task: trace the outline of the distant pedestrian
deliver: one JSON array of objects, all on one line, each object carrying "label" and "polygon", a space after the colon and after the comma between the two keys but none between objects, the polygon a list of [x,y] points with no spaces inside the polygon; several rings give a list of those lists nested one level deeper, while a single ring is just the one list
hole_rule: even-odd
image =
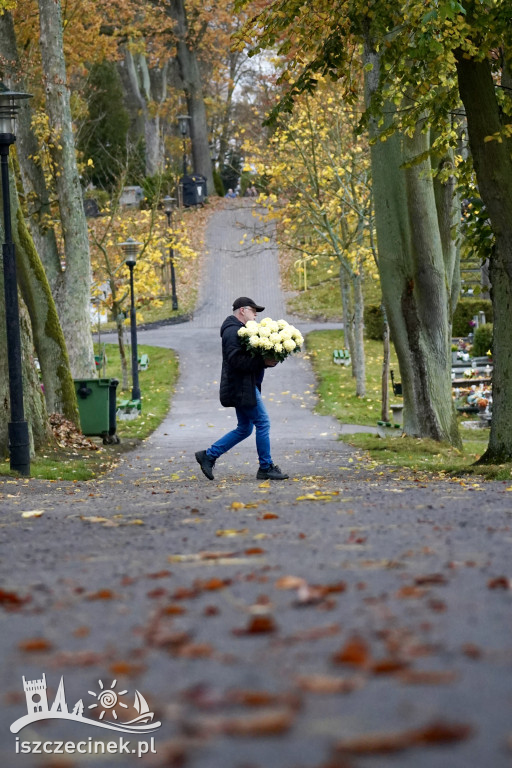
[{"label": "distant pedestrian", "polygon": [[234,192],[232,188],[229,188],[226,194],[225,193],[225,198],[236,198],[237,196],[236,192]]},{"label": "distant pedestrian", "polygon": [[205,450],[196,451],[195,456],[203,473],[208,479],[213,480],[213,469],[217,458],[251,435],[254,426],[256,430],[256,445],[259,461],[259,468],[256,475],[257,479],[283,480],[288,478],[272,460],[270,448],[270,420],[261,395],[261,389],[265,368],[274,367],[277,363],[276,359],[253,356],[242,347],[238,331],[247,321],[255,319],[258,312],[264,311],[264,307],[258,305],[249,297],[240,297],[233,302],[233,314],[229,315],[222,324],[220,332],[222,340],[222,368],[220,386],[220,402],[225,407],[235,407],[238,422],[235,428]]}]

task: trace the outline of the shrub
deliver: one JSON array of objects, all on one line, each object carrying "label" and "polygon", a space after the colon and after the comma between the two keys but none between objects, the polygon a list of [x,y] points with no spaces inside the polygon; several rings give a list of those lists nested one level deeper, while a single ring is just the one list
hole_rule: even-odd
[{"label": "shrub", "polygon": [[493,323],[486,323],[481,325],[475,330],[472,349],[473,356],[478,357],[485,356],[488,350],[492,351]]},{"label": "shrub", "polygon": [[493,319],[492,304],[490,300],[480,299],[461,299],[458,303],[454,312],[452,328],[452,336],[457,337],[466,337],[471,331],[470,321],[478,312],[483,311],[487,322],[492,323]]},{"label": "shrub", "polygon": [[364,309],[364,316],[365,336],[366,338],[378,341],[382,341],[383,337],[383,325],[384,321],[381,306],[379,305],[367,305]]},{"label": "shrub", "polygon": [[218,196],[223,197],[225,196],[225,189],[223,184],[222,179],[217,169],[214,169],[213,173],[213,177],[215,189],[215,192]]}]

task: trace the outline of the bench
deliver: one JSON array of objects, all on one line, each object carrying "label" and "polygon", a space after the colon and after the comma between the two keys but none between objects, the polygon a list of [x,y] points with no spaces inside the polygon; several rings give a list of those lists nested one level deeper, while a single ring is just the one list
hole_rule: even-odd
[{"label": "bench", "polygon": [[148,354],[144,353],[139,357],[138,362],[138,369],[141,370],[147,370],[149,366],[149,358]]},{"label": "bench", "polygon": [[141,399],[136,399],[132,400],[128,399],[124,399],[117,404],[116,415],[117,419],[122,420],[128,420],[136,418],[141,415]]},{"label": "bench", "polygon": [[350,352],[348,349],[334,349],[333,352],[333,361],[335,364],[346,365],[344,366],[350,365],[351,361]]}]

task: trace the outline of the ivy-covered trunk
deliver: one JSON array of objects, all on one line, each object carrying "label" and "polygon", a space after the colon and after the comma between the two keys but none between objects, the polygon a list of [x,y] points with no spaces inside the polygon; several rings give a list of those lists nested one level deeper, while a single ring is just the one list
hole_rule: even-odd
[{"label": "ivy-covered trunk", "polygon": [[493,394],[492,419],[488,449],[480,459],[480,463],[500,463],[512,460],[512,336],[510,330],[510,322],[512,315],[512,139],[504,127],[511,120],[498,104],[490,62],[486,59],[479,61],[466,58],[466,54],[460,50],[457,54],[457,69],[460,94],[466,110],[469,140],[480,194],[483,200],[490,219],[495,241],[490,264],[491,292],[494,320],[493,343],[493,369],[492,386]]}]

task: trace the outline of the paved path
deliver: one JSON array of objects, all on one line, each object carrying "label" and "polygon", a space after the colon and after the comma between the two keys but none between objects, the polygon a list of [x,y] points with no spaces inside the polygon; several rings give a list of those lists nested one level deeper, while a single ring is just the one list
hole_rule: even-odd
[{"label": "paved path", "polygon": [[[115,472],[90,484],[0,480],[0,577],[1,663],[0,765],[43,768],[105,766],[190,766],[196,768],[501,768],[510,765],[512,665],[510,565],[511,507],[508,484],[449,481],[428,482],[407,472],[376,467],[336,439],[338,427],[331,419],[313,415],[313,378],[306,358],[293,358],[267,374],[264,386],[273,426],[274,459],[293,474],[291,481],[265,486],[255,480],[256,455],[250,439],[218,461],[213,484],[199,474],[192,454],[234,424],[229,410],[219,409],[217,398],[220,346],[218,328],[235,296],[246,294],[266,304],[270,316],[284,315],[273,252],[265,247],[244,250],[239,244],[248,213],[236,204],[213,219],[208,235],[210,253],[200,307],[192,323],[145,332],[144,340],[179,350],[181,378],[169,417],[145,444],[126,457]],[[162,724],[156,735],[157,755],[57,756],[15,754],[16,741],[8,726],[27,711],[21,680],[41,679],[45,672],[50,707],[63,674],[68,709],[82,698],[86,715],[92,702],[102,705],[106,720],[113,719],[111,700],[101,698],[101,685],[119,694],[118,719],[135,718],[134,691],[140,691]],[[17,736],[26,742],[117,739],[120,734],[69,720],[48,720],[25,727]],[[403,734],[375,756],[340,753],[340,741],[379,732]],[[43,516],[22,517],[36,510]],[[132,735],[131,749],[141,741]]]}]

